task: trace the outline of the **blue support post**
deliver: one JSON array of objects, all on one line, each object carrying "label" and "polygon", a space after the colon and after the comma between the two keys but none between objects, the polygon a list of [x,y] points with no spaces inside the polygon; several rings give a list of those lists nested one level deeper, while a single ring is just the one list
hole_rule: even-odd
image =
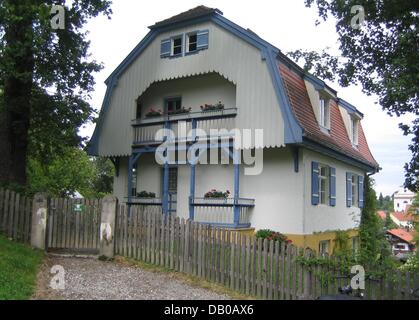
[{"label": "blue support post", "polygon": [[194,208],[193,203],[195,196],[195,174],[196,168],[195,164],[191,164],[190,181],[190,190],[189,209],[189,217],[192,222],[194,219]]},{"label": "blue support post", "polygon": [[164,165],[164,169],[163,188],[163,205],[162,210],[163,208],[163,214],[167,215],[169,212],[169,189],[169,164],[166,162]]},{"label": "blue support post", "polygon": [[130,204],[132,199],[132,184],[133,166],[133,162],[134,154],[133,154],[129,157],[128,164],[128,204]]},{"label": "blue support post", "polygon": [[[190,186],[189,207],[189,217],[192,222],[194,219],[194,214],[195,208],[193,204],[193,203],[195,196],[195,179],[196,167],[196,163],[195,159],[193,159],[189,161],[191,170],[190,173]],[[192,126],[192,140],[195,141],[196,139],[196,131],[197,123],[196,119],[193,119],[191,124]]]},{"label": "blue support post", "polygon": [[236,227],[239,225],[240,221],[240,207],[238,206],[239,192],[239,186],[240,168],[238,151],[234,150],[233,158],[234,172],[234,208],[233,206],[234,214],[234,226]]}]

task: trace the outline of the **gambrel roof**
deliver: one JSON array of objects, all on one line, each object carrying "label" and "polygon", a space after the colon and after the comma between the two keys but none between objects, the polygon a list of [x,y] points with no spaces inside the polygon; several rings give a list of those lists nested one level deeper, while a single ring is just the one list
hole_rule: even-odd
[{"label": "gambrel roof", "polygon": [[[159,34],[175,28],[201,22],[209,21],[232,33],[244,41],[259,49],[269,71],[280,107],[285,126],[284,130],[285,142],[288,145],[302,146],[308,148],[314,149],[322,153],[362,168],[368,171],[375,171],[380,168],[370,152],[361,124],[359,128],[359,141],[358,148],[353,147],[349,138],[336,101],[332,100],[331,107],[331,127],[330,134],[326,134],[320,130],[313,111],[304,82],[307,78],[321,85],[326,86],[323,81],[305,72],[297,65],[288,58],[277,48],[264,40],[248,29],[244,29],[224,17],[220,10],[201,6],[195,8],[161,21],[149,27],[150,31],[144,38],[113,72],[105,82],[108,86],[99,119],[89,146],[89,154],[98,155],[98,142],[103,115],[107,112],[113,90],[121,75]],[[355,107],[337,97],[338,102],[353,113],[363,116]],[[337,93],[332,89],[327,87],[330,91]]]}]

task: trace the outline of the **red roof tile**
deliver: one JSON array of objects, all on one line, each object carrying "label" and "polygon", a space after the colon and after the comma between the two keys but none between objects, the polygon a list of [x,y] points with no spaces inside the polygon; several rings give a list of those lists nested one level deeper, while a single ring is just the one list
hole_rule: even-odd
[{"label": "red roof tile", "polygon": [[403,229],[390,229],[392,230],[387,230],[387,232],[397,237],[406,242],[411,243],[412,243],[414,238],[413,234],[410,233]]},{"label": "red roof tile", "polygon": [[303,78],[283,64],[279,62],[279,69],[284,82],[290,103],[297,120],[303,129],[305,137],[316,142],[371,166],[378,167],[378,164],[373,157],[368,146],[361,123],[359,127],[358,148],[356,149],[353,147],[348,135],[338,106],[336,101],[332,100],[330,106],[331,125],[330,134],[324,133],[320,128],[315,116]]},{"label": "red roof tile", "polygon": [[414,219],[414,217],[412,213],[405,214],[407,213],[404,212],[394,212],[393,215],[394,216],[400,221],[413,221]]}]

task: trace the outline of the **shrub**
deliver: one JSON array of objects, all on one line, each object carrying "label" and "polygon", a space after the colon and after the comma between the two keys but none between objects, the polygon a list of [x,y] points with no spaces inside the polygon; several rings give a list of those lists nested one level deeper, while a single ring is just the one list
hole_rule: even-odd
[{"label": "shrub", "polygon": [[256,238],[271,240],[288,243],[291,243],[291,239],[290,241],[284,234],[267,229],[261,229],[256,232]]},{"label": "shrub", "polygon": [[204,197],[207,198],[228,198],[230,194],[230,191],[228,190],[225,191],[227,192],[223,192],[215,189],[213,189],[205,193]]},{"label": "shrub", "polygon": [[157,195],[153,192],[142,191],[138,193],[137,192],[137,197],[142,198],[155,198],[156,196]]}]

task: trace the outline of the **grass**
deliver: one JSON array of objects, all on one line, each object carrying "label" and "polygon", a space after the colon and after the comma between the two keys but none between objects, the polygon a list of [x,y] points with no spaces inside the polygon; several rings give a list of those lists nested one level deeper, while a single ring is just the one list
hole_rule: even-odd
[{"label": "grass", "polygon": [[174,278],[194,287],[197,287],[210,290],[221,295],[226,295],[230,297],[235,300],[255,300],[259,298],[239,293],[219,284],[202,279],[198,277],[179,272],[163,267],[157,266],[152,264],[121,256],[118,256],[114,258],[116,262],[125,265],[138,267],[142,269],[150,272],[161,273],[165,273],[170,274]]},{"label": "grass", "polygon": [[36,283],[37,273],[43,259],[43,252],[39,250],[34,249],[27,245],[11,241],[2,235],[0,235],[0,300],[25,300],[30,298],[33,294]]}]

